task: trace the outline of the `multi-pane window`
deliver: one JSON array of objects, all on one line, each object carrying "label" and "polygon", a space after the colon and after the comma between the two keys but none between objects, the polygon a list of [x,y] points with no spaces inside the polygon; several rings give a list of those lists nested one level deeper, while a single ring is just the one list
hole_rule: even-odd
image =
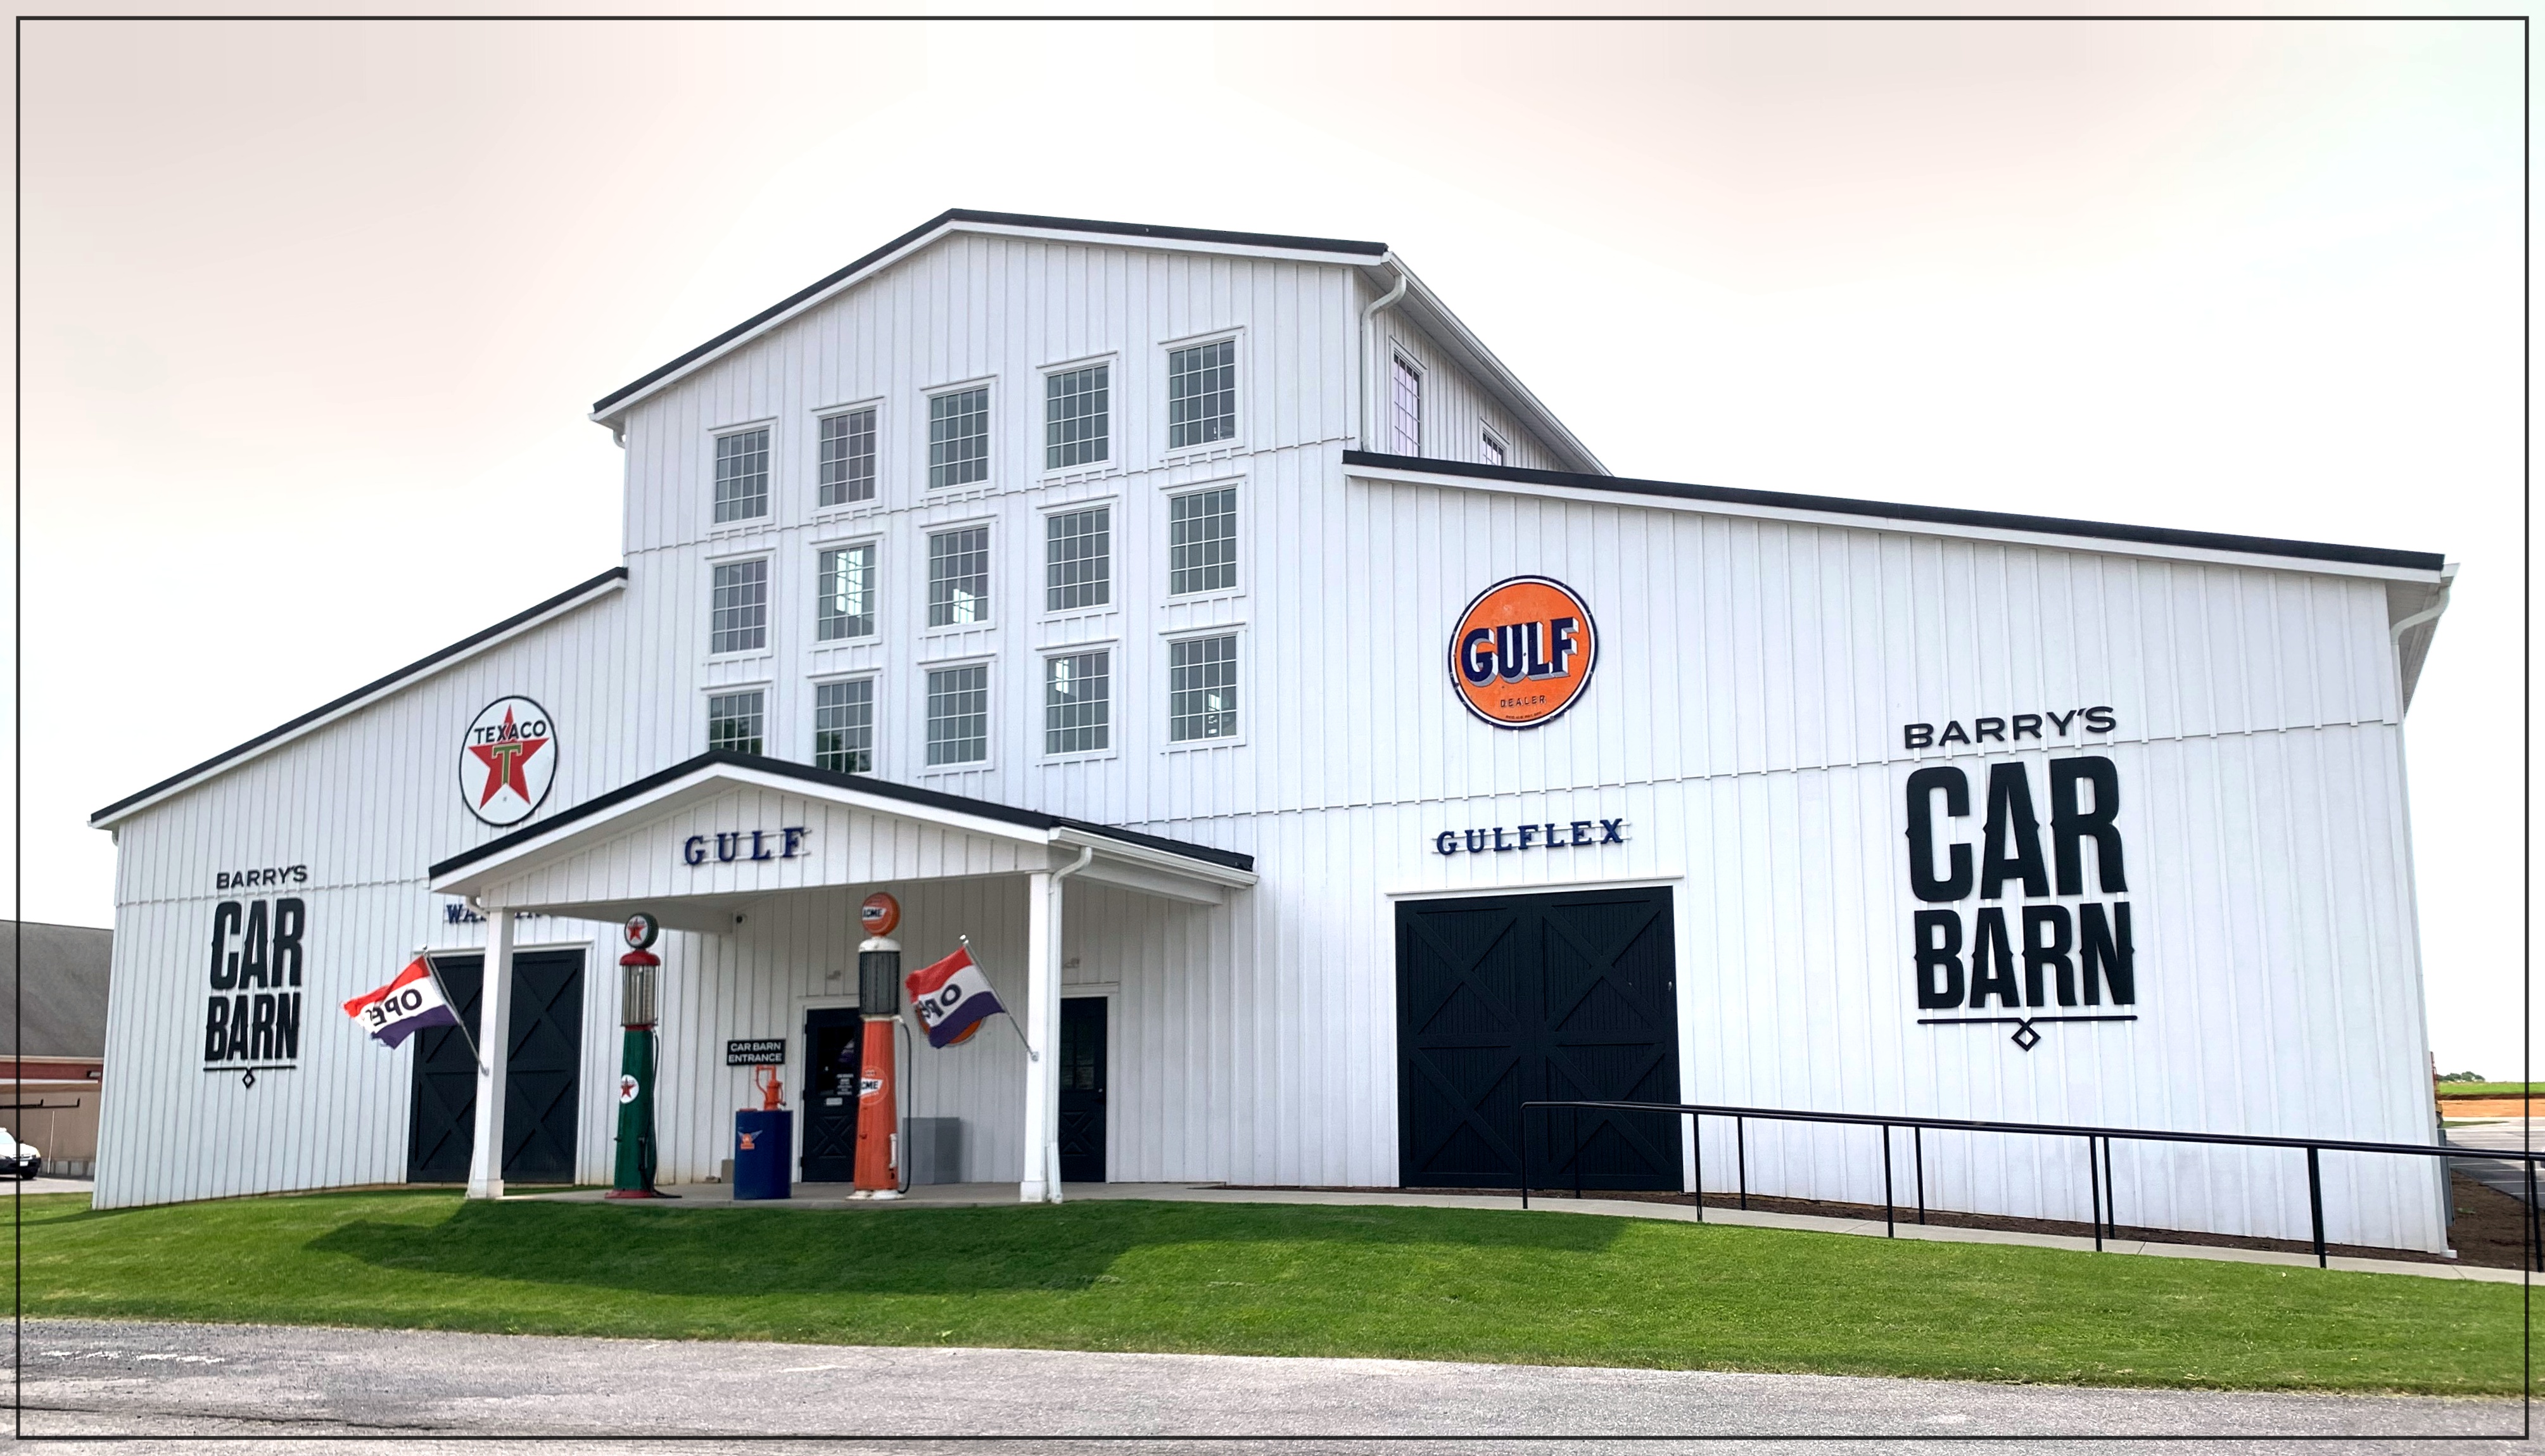
[{"label": "multi-pane window", "polygon": [[1170,594],[1180,594],[1232,589],[1236,584],[1236,490],[1232,486],[1176,496],[1171,501]]},{"label": "multi-pane window", "polygon": [[1055,470],[1105,461],[1109,458],[1109,366],[1099,364],[1047,375],[1046,444],[1046,468]]},{"label": "multi-pane window", "polygon": [[987,480],[989,470],[989,389],[985,386],[934,396],[930,400],[929,445],[929,484],[933,489]]},{"label": "multi-pane window", "polygon": [[1109,507],[1053,514],[1047,518],[1046,609],[1056,611],[1107,605],[1109,601]]},{"label": "multi-pane window", "polygon": [[929,626],[944,626],[983,622],[989,620],[989,573],[988,526],[973,526],[934,534],[929,537]]},{"label": "multi-pane window", "polygon": [[814,761],[816,768],[842,772],[868,773],[873,769],[873,679],[818,684],[815,690]]},{"label": "multi-pane window", "polygon": [[1184,448],[1235,438],[1236,428],[1235,343],[1233,339],[1169,351],[1169,448]]},{"label": "multi-pane window", "polygon": [[713,566],[709,651],[714,654],[762,650],[768,646],[768,562],[766,558]]},{"label": "multi-pane window", "polygon": [[763,517],[769,513],[769,431],[763,428],[716,437],[713,521],[719,523]]},{"label": "multi-pane window", "polygon": [[1480,458],[1483,463],[1494,466],[1504,466],[1507,462],[1507,450],[1503,442],[1488,430],[1480,433]]},{"label": "multi-pane window", "polygon": [[875,630],[877,546],[871,542],[843,548],[822,550],[818,556],[817,640],[827,641],[872,635]]},{"label": "multi-pane window", "polygon": [[870,408],[831,415],[820,419],[818,465],[818,506],[828,507],[874,499],[876,491],[876,412]]},{"label": "multi-pane window", "polygon": [[756,690],[710,695],[707,706],[707,747],[709,751],[726,751],[758,756],[764,753],[765,693]]},{"label": "multi-pane window", "polygon": [[927,674],[927,763],[932,766],[980,762],[986,759],[987,727],[988,665],[978,664],[932,671]]},{"label": "multi-pane window", "polygon": [[1393,362],[1389,412],[1391,452],[1408,456],[1421,454],[1422,373],[1402,356],[1392,356]]},{"label": "multi-pane window", "polygon": [[1232,635],[1177,641],[1171,644],[1170,677],[1170,739],[1181,742],[1235,736],[1237,732],[1237,639]]},{"label": "multi-pane window", "polygon": [[1109,653],[1101,651],[1046,658],[1045,692],[1045,754],[1058,755],[1103,751],[1109,745]]}]

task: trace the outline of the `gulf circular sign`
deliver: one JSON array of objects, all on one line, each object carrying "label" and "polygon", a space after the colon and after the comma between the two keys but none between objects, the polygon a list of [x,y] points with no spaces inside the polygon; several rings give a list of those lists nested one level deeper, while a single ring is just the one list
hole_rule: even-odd
[{"label": "gulf circular sign", "polygon": [[463,803],[481,822],[500,827],[517,824],[537,810],[552,784],[558,758],[553,725],[546,711],[533,699],[517,695],[499,698],[482,709],[464,733],[457,761],[458,784]]},{"label": "gulf circular sign", "polygon": [[1470,713],[1500,729],[1529,729],[1553,721],[1575,704],[1587,687],[1598,658],[1599,634],[1589,608],[1580,596],[1564,584],[1543,576],[1517,576],[1494,584],[1473,600],[1461,614],[1450,639],[1448,668],[1451,683]]}]

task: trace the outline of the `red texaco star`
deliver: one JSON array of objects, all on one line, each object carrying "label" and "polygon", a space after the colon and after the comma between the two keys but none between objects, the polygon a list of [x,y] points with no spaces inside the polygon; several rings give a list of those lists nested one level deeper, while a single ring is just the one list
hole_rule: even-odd
[{"label": "red texaco star", "polygon": [[493,744],[469,745],[469,751],[488,767],[488,775],[478,805],[482,808],[499,791],[508,787],[527,802],[531,800],[524,771],[527,762],[549,741],[545,738],[521,738],[515,734],[512,710],[508,707],[504,721],[505,736]]}]

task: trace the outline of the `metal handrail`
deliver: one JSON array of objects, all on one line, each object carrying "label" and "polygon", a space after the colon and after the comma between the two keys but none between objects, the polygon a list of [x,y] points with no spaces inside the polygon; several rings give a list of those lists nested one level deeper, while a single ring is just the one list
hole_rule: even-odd
[{"label": "metal handrail", "polygon": [[[1734,1118],[1742,1208],[1747,1208],[1745,1122],[1751,1118],[1880,1127],[1883,1137],[1886,1237],[1896,1237],[1896,1203],[1892,1178],[1892,1128],[1910,1127],[1916,1140],[1919,1222],[1926,1223],[1923,1130],[1933,1130],[2086,1138],[2094,1244],[2099,1253],[2106,1230],[2119,1237],[2109,1151],[2113,1139],[2302,1150],[2306,1153],[2314,1252],[2321,1267],[2329,1264],[2321,1185],[2320,1152],[2327,1151],[2504,1161],[2525,1164],[2528,1261],[2537,1272],[2545,1272],[2545,1223],[2539,1223],[2537,1164],[2545,1162],[2545,1151],[2512,1151],[2332,1139],[2269,1137],[2235,1134],[1753,1107],[1722,1104],[1685,1104],[1598,1099],[1541,1099],[1522,1101],[1519,1112],[1560,1108],[1662,1112],[1698,1118],[1709,1115]],[[1529,1208],[1528,1139],[1524,1123],[1519,1141],[1521,1207]],[[1702,1138],[1695,1135],[1696,1221],[1704,1221]],[[1578,1115],[1573,1119],[1575,1197],[1582,1197],[1581,1133]]]}]

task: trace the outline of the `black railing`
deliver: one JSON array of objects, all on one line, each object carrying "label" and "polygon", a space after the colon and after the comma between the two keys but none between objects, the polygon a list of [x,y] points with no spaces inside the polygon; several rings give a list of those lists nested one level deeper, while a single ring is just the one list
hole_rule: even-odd
[{"label": "black railing", "polygon": [[1927,1223],[1923,1148],[1924,1130],[2079,1138],[2086,1142],[2094,1248],[2100,1252],[2106,1232],[2118,1239],[2110,1145],[2118,1140],[2302,1150],[2306,1157],[2314,1252],[2321,1267],[2328,1263],[2320,1154],[2325,1151],[2523,1163],[2526,1189],[2525,1261],[2536,1271],[2545,1273],[2545,1224],[2539,1224],[2537,1165],[2545,1153],[2330,1139],[2292,1138],[1894,1115],[1589,1099],[1523,1101],[1519,1146],[1521,1206],[1529,1207],[1527,1113],[1532,1110],[1572,1109],[1574,1197],[1583,1196],[1581,1109],[1668,1113],[1698,1119],[1693,1129],[1696,1221],[1704,1215],[1702,1116],[1727,1117],[1734,1122],[1739,1206],[1747,1210],[1746,1122],[1751,1119],[1871,1126],[1882,1129],[1885,1237],[1897,1235],[1892,1129],[1913,1130],[1918,1222]]}]

